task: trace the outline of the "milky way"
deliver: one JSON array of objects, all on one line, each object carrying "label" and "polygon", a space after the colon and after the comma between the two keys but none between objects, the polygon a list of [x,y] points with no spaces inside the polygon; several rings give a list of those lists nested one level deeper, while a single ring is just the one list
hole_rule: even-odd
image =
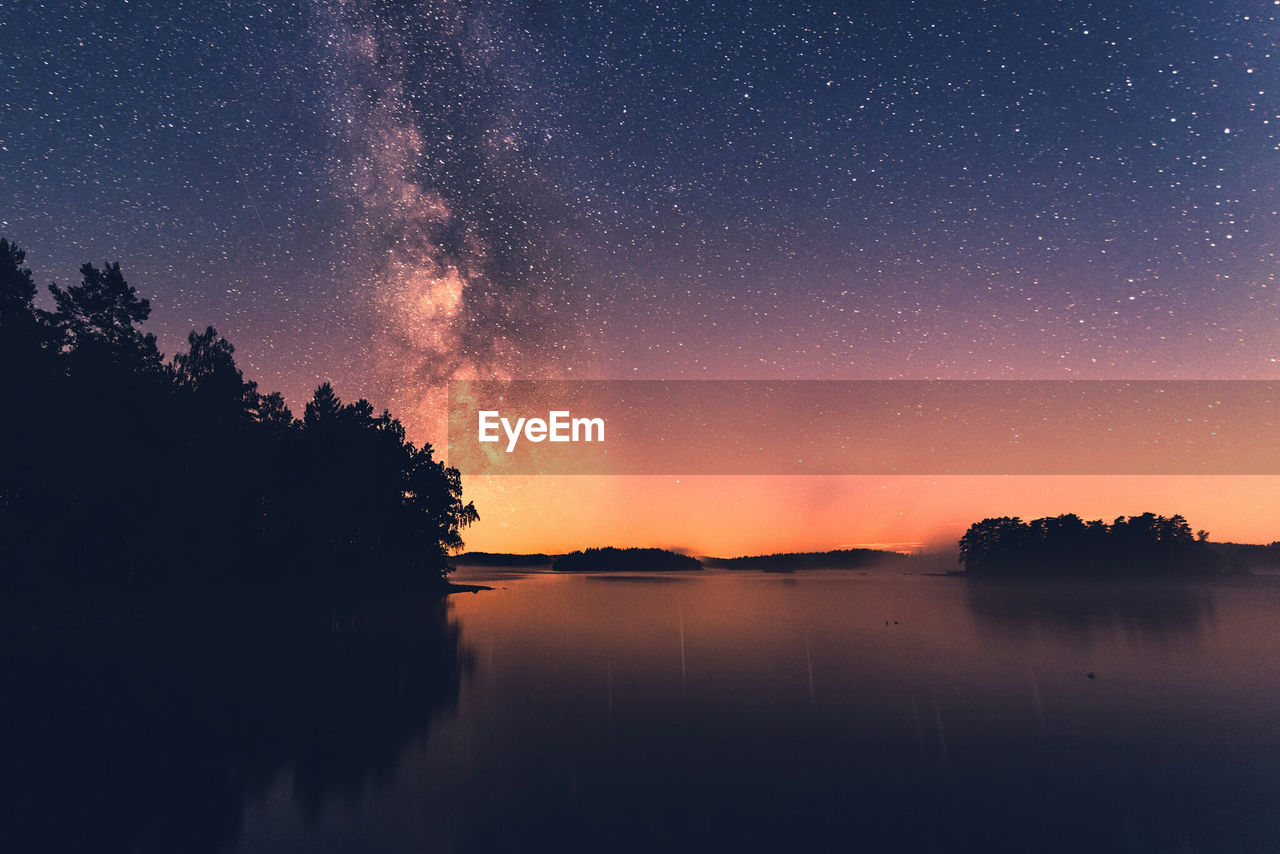
[{"label": "milky way", "polygon": [[0,24],[0,232],[28,248],[38,279],[66,281],[85,260],[118,259],[155,308],[151,326],[171,353],[191,327],[212,323],[231,339],[248,374],[299,405],[321,379],[333,378],[341,395],[392,407],[418,435],[438,438],[439,383],[456,376],[925,378],[929,377],[1280,378],[1277,253],[1280,242],[1280,63],[1276,62],[1278,3],[892,3],[308,2],[89,2],[8,4]]},{"label": "milky way", "polygon": [[567,221],[553,186],[540,174],[534,125],[511,92],[519,85],[519,72],[505,62],[510,46],[501,21],[452,3],[400,4],[337,2],[318,7],[313,25],[325,87],[322,100],[334,138],[333,185],[348,208],[343,256],[352,263],[345,272],[356,292],[364,291],[372,302],[371,339],[379,386],[392,406],[415,422],[442,407],[441,384],[452,378],[543,374],[566,343],[579,335],[563,284],[572,265],[572,245],[559,237]]}]

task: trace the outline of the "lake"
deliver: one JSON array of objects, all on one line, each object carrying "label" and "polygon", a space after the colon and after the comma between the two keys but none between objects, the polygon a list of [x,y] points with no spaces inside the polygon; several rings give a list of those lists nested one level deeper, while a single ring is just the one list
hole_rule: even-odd
[{"label": "lake", "polygon": [[[74,651],[50,652],[46,637],[9,679],[45,685],[37,663],[59,662],[63,677],[45,698],[24,690],[14,728],[31,730],[15,766],[27,770],[5,796],[24,811],[19,827],[40,847],[88,850],[196,850],[250,852],[764,851],[1280,851],[1280,577],[1253,577],[1210,582],[1012,584],[890,572],[814,571],[787,575],[724,571],[643,575],[560,574],[461,568],[452,580],[495,588],[430,602],[327,616],[313,643],[297,641],[306,631],[277,626],[176,657],[131,631],[106,646],[134,662],[126,676],[103,676],[103,663],[82,672]],[[50,724],[45,704],[80,706]],[[253,653],[274,643],[287,652]]]}]

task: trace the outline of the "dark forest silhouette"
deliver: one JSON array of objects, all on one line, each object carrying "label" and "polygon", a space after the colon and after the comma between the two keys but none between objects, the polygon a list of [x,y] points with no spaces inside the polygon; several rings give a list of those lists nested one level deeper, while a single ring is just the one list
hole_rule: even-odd
[{"label": "dark forest silhouette", "polygon": [[853,548],[821,552],[781,553],[727,558],[705,557],[701,561],[704,566],[718,569],[761,570],[767,572],[787,572],[806,569],[862,569],[900,565],[909,560],[908,556],[899,553],[875,549]]},{"label": "dark forest silhouette", "polygon": [[233,591],[237,597],[270,590],[309,594],[376,588],[413,582],[441,585],[447,571],[446,554],[462,545],[460,530],[478,517],[472,504],[462,502],[459,473],[435,460],[431,446],[410,443],[400,422],[363,399],[345,405],[326,381],[296,420],[279,392],[263,394],[236,366],[233,346],[211,327],[189,335],[188,347],[166,363],[153,336],[139,329],[151,313],[149,304],[127,283],[118,263],[82,266],[79,284],[50,286],[55,308],[51,313],[35,306],[36,288],[22,249],[0,239],[0,392],[7,414],[0,422],[0,594],[90,598],[104,592]]},{"label": "dark forest silhouette", "polygon": [[451,560],[454,565],[493,567],[542,567],[549,566],[559,555],[543,553],[529,553],[525,554],[507,553],[496,553],[471,551],[460,554]]},{"label": "dark forest silhouette", "polygon": [[1217,574],[1227,570],[1228,562],[1208,541],[1208,532],[1193,533],[1189,524],[1180,514],[1169,517],[1148,513],[1118,518],[1110,525],[1100,520],[1085,521],[1074,513],[1024,522],[1018,517],[988,518],[972,525],[959,541],[959,559],[968,573],[995,575],[1192,575]]},{"label": "dark forest silhouette", "polygon": [[562,572],[593,572],[597,571],[634,572],[695,571],[703,569],[701,563],[693,557],[664,549],[650,548],[625,548],[603,547],[572,552],[555,558],[551,569]]}]

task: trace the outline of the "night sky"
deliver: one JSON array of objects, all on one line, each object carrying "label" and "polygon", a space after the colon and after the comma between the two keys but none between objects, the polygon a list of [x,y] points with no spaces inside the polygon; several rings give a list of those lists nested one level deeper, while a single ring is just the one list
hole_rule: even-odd
[{"label": "night sky", "polygon": [[213,324],[234,343],[245,373],[299,406],[318,382],[331,377],[344,398],[364,396],[402,416],[419,438],[438,438],[441,381],[453,376],[743,378],[1280,378],[1280,63],[1276,63],[1280,2],[1226,3],[461,3],[352,1],[304,3],[0,2],[0,233],[26,247],[38,280],[72,281],[79,263],[116,258],[154,309],[150,326],[171,354],[191,328]]}]

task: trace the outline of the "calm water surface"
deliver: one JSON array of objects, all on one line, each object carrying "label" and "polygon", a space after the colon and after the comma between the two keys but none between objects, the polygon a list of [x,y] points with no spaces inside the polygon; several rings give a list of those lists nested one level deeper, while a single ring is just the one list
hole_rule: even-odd
[{"label": "calm water surface", "polygon": [[[656,576],[566,575],[463,568],[454,580],[493,585],[494,591],[456,595],[428,621],[445,642],[408,634],[404,643],[377,613],[338,619],[323,645],[301,654],[315,673],[282,695],[270,673],[299,666],[297,657],[273,663],[237,708],[200,725],[177,724],[172,750],[192,739],[223,739],[194,763],[234,782],[215,818],[197,814],[181,823],[210,850],[254,852],[744,851],[1280,851],[1280,578],[1255,578],[1206,584],[1012,586],[933,576],[818,571],[788,575],[724,572]],[[174,789],[189,789],[191,761],[170,766],[161,761],[133,775],[171,775],[160,787],[139,779],[102,822],[119,824],[118,811],[138,812],[125,826],[109,828],[121,851],[164,848]],[[235,679],[220,683],[219,695],[245,690]],[[263,707],[294,706],[276,722]]]},{"label": "calm water surface", "polygon": [[453,597],[453,613],[473,663],[456,705],[422,742],[406,746],[394,778],[353,804],[329,804],[308,824],[292,803],[287,780],[248,812],[238,850],[465,851],[558,850],[1014,850],[1275,851],[1280,849],[1280,589],[1274,578],[1211,586],[1142,585],[1044,588],[977,584],[954,578],[836,572],[784,575],[709,572],[693,576],[572,576],[469,570],[457,578],[496,586],[493,592]]}]

